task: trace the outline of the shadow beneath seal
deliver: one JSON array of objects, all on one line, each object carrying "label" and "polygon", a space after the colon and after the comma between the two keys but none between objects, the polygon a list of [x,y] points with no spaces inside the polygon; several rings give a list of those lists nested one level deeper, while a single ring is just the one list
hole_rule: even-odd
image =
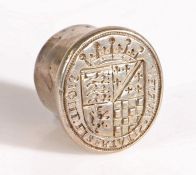
[{"label": "shadow beneath seal", "polygon": [[0,144],[6,144],[14,146],[25,147],[32,149],[48,151],[53,152],[57,152],[75,154],[82,154],[86,153],[86,150],[81,149],[78,145],[73,142],[65,132],[58,119],[51,113],[46,110],[43,106],[38,98],[35,90],[24,87],[18,85],[12,84],[5,82],[0,82]]}]

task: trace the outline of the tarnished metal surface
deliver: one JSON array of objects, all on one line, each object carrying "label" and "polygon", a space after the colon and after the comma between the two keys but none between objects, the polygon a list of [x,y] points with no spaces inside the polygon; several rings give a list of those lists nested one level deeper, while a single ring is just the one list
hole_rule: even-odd
[{"label": "tarnished metal surface", "polygon": [[35,82],[39,97],[48,108],[59,115],[65,129],[76,142],[88,148],[99,151],[118,151],[131,145],[143,135],[149,127],[157,114],[160,103],[162,91],[162,76],[160,64],[157,56],[151,45],[139,34],[129,29],[118,27],[106,27],[98,29],[92,26],[84,25],[77,25],[66,29],[54,35],[45,45],[42,49],[38,57],[35,68]]}]

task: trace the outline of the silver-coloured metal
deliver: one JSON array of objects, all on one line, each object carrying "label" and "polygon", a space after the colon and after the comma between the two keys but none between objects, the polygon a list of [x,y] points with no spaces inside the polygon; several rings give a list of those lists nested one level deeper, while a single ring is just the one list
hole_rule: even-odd
[{"label": "silver-coloured metal", "polygon": [[35,67],[35,83],[38,94],[44,105],[54,112],[59,115],[65,129],[74,140],[85,147],[98,151],[118,151],[131,145],[143,135],[149,127],[157,114],[161,99],[162,93],[162,72],[159,60],[154,50],[147,40],[137,33],[129,29],[118,27],[111,27],[97,28],[87,25],[75,25],[59,32],[50,38],[39,53]]}]

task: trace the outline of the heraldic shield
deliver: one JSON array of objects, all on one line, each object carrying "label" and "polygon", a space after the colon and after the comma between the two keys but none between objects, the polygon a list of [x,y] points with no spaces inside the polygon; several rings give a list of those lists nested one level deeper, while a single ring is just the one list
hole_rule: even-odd
[{"label": "heraldic shield", "polygon": [[81,70],[81,78],[82,102],[83,112],[86,124],[91,131],[95,134],[101,136],[110,137],[108,136],[119,137],[124,136],[130,132],[136,127],[144,112],[145,104],[145,72],[145,64],[143,60],[129,62],[119,63],[121,64],[114,63],[106,64]]}]

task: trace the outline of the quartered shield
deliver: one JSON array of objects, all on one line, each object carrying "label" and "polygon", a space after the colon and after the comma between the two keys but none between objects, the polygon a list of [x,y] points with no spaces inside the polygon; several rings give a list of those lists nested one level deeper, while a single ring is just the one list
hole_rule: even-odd
[{"label": "quartered shield", "polygon": [[95,134],[100,136],[111,137],[120,137],[125,135],[132,131],[137,125],[143,114],[145,106],[145,72],[145,64],[143,60],[135,60],[130,62],[122,62],[118,64],[113,62],[109,63],[105,63],[101,65],[81,70],[81,78],[82,102],[83,112],[86,124],[91,131]]}]

